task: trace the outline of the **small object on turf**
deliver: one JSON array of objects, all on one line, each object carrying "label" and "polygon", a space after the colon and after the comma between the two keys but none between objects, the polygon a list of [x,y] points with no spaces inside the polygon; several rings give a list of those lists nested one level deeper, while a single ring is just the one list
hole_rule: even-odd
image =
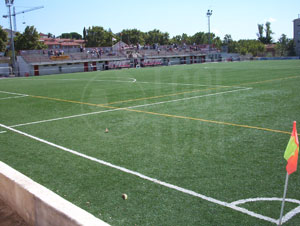
[{"label": "small object on turf", "polygon": [[122,194],[122,198],[125,200],[127,200],[128,197],[127,194]]},{"label": "small object on turf", "polygon": [[109,132],[108,128],[106,128],[105,133],[108,133]]}]

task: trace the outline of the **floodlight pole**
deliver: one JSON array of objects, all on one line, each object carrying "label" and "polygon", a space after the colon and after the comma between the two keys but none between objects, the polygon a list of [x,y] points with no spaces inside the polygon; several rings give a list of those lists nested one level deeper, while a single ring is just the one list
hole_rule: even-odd
[{"label": "floodlight pole", "polygon": [[12,25],[11,12],[11,6],[13,5],[14,1],[15,0],[5,0],[6,5],[9,9],[9,16],[10,26],[11,42],[10,47],[11,45],[12,55],[12,68],[14,74],[15,71],[16,64],[15,61],[15,54],[14,41]]},{"label": "floodlight pole", "polygon": [[208,26],[209,40],[209,52],[211,48],[211,40],[210,25],[210,17],[212,14],[212,10],[209,10],[208,8],[207,14],[206,14],[208,18]]}]

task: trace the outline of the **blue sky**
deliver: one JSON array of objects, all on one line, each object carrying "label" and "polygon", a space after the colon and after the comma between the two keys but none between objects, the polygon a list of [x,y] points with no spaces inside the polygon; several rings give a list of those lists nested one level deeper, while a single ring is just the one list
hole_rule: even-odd
[{"label": "blue sky", "polygon": [[[245,39],[256,39],[257,25],[269,21],[271,22],[271,28],[274,33],[273,37],[276,42],[283,32],[291,39],[293,36],[293,25],[292,21],[297,18],[300,13],[300,4],[299,0],[247,0],[243,1],[237,0],[172,0],[151,0],[147,1],[139,0],[129,0],[125,1],[117,0],[110,1],[98,0],[87,0],[83,1],[67,0],[15,0],[15,6],[17,12],[37,6],[43,5],[45,8],[23,14],[17,15],[17,29],[23,32],[27,25],[32,25],[36,27],[39,32],[47,33],[49,32],[57,36],[65,32],[77,32],[82,34],[83,27],[96,26],[101,26],[106,29],[111,28],[114,33],[120,32],[123,29],[136,28],[143,31],[153,30],[155,28],[169,33],[171,37],[178,34],[186,33],[190,35],[200,31],[207,32],[208,29],[206,13],[208,9],[213,9],[213,14],[211,17],[211,31],[215,33],[223,40],[225,34],[231,34],[234,40]],[[6,28],[10,27],[7,19],[1,17],[8,13],[4,0],[0,0],[0,24]]]}]

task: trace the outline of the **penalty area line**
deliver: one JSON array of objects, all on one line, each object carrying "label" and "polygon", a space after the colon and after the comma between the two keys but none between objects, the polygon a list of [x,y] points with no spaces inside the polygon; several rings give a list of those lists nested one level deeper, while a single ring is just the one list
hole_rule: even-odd
[{"label": "penalty area line", "polygon": [[0,124],[0,127],[4,128],[11,131],[29,138],[56,148],[61,150],[72,154],[92,161],[100,164],[106,166],[116,169],[122,172],[136,176],[140,178],[171,189],[187,194],[192,196],[197,197],[212,203],[235,210],[250,216],[263,220],[273,223],[277,223],[278,221],[269,217],[258,214],[241,207],[236,206],[231,203],[224,202],[198,193],[191,190],[187,189],[165,182],[159,180],[142,174],[138,172],[119,166],[113,164],[81,153],[71,149],[61,146],[40,138],[34,136],[27,133],[23,132],[2,124]]}]

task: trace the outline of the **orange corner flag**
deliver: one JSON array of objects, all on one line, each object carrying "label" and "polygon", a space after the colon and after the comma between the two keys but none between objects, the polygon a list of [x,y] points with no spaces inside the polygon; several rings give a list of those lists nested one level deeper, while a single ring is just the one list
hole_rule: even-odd
[{"label": "orange corner flag", "polygon": [[292,134],[286,149],[284,154],[284,158],[287,160],[287,164],[286,168],[287,172],[289,175],[296,171],[297,169],[297,165],[299,149],[299,144],[297,131],[296,126],[296,122],[294,121],[293,125],[293,129]]}]

